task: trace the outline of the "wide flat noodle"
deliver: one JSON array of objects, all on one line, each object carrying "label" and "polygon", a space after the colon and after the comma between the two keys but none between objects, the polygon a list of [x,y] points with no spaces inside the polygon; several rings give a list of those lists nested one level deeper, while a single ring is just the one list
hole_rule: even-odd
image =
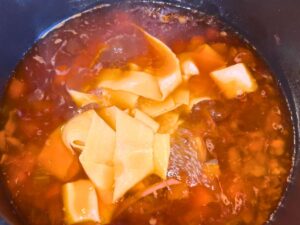
[{"label": "wide flat noodle", "polygon": [[97,113],[93,110],[89,110],[74,117],[67,122],[62,128],[62,138],[65,145],[72,151],[75,149],[82,151],[85,146],[85,143],[90,129],[91,123],[93,119],[94,116],[97,116]]},{"label": "wide flat noodle", "polygon": [[117,111],[121,110],[119,108],[115,106],[111,106],[111,107],[104,108],[100,110],[98,110],[98,112],[101,117],[112,129],[116,130],[116,115]]},{"label": "wide flat noodle", "polygon": [[168,98],[161,102],[148,99],[142,98],[139,99],[138,107],[144,112],[150,116],[153,117],[157,117],[163,114],[176,109],[177,108],[183,105],[189,105],[189,102],[190,94],[188,89],[184,87],[178,87]]},{"label": "wide flat noodle", "polygon": [[106,93],[107,91],[109,96],[110,96],[112,106],[113,105],[115,105],[122,109],[133,109],[137,104],[139,96],[135,94],[128,92],[124,91],[120,91],[105,89]]},{"label": "wide flat noodle", "polygon": [[161,115],[167,112],[174,110],[176,107],[176,105],[172,96],[169,96],[168,98],[161,102],[148,99],[144,98],[140,98],[138,104],[139,109],[147,114],[152,117],[156,117]]},{"label": "wide flat noodle", "polygon": [[98,87],[102,87],[107,88],[114,90],[124,91],[151,99],[161,99],[161,93],[156,79],[151,74],[140,71],[123,71],[119,69],[102,69],[99,75],[99,79]]},{"label": "wide flat noodle", "polygon": [[154,51],[156,56],[160,60],[160,64],[158,68],[150,68],[150,72],[146,72],[133,70],[109,69],[104,69],[100,71],[98,87],[103,87],[108,88],[114,90],[126,91],[146,98],[154,100],[159,101],[165,100],[169,95],[182,81],[181,73],[180,68],[179,61],[176,56],[171,50],[171,49],[162,42],[156,38],[152,36],[142,29],[136,26],[144,35],[147,40]]},{"label": "wide flat noodle", "polygon": [[84,141],[84,147],[80,157],[86,161],[90,161],[95,163],[104,164],[112,166],[113,164],[113,157],[115,146],[115,132],[103,119],[99,117],[95,111],[94,112],[92,118],[91,118],[89,130],[86,138]]},{"label": "wide flat noodle", "polygon": [[161,134],[157,133],[154,137],[153,149],[154,161],[154,169],[155,173],[163,179],[166,179],[167,175],[167,171],[169,162],[170,152],[170,135],[168,134]]},{"label": "wide flat noodle", "polygon": [[142,31],[145,37],[148,41],[151,46],[154,50],[156,54],[156,57],[160,59],[160,64],[159,68],[153,68],[154,70],[154,75],[157,77],[162,95],[162,96],[161,100],[165,99],[182,81],[182,80],[179,61],[176,56],[168,46],[166,45],[161,41],[140,28],[138,30]]},{"label": "wide flat noodle", "polygon": [[123,196],[126,192],[140,181],[153,172],[153,146],[154,134],[151,128],[150,128],[141,122],[131,117],[124,112],[119,110],[116,114],[116,146],[114,163],[115,167],[115,187],[114,191],[113,200],[116,201]]},{"label": "wide flat noodle", "polygon": [[134,118],[142,122],[149,127],[155,132],[159,131],[158,130],[160,125],[153,119],[143,112],[138,109],[134,109],[132,113],[133,113]]},{"label": "wide flat noodle", "polygon": [[89,178],[95,186],[98,194],[99,195],[102,202],[106,204],[111,204],[112,202],[113,189],[114,177],[114,167],[103,164],[97,163],[90,161],[86,160],[82,155],[79,158],[80,161],[84,170]]},{"label": "wide flat noodle", "polygon": [[190,97],[190,93],[187,87],[181,86],[177,88],[172,94],[172,96],[177,107],[183,105],[188,105],[189,103]]},{"label": "wide flat noodle", "polygon": [[110,221],[113,209],[112,205],[114,174],[113,156],[115,151],[115,131],[95,112],[93,115],[90,125],[90,128],[86,139],[85,144],[79,159],[83,168],[85,172],[96,188],[101,203],[99,207],[100,211],[101,218],[101,222],[107,223]]},{"label": "wide flat noodle", "polygon": [[125,91],[118,91],[102,88],[99,96],[93,94],[81,92],[69,89],[67,89],[67,90],[70,95],[72,99],[78,107],[82,107],[92,103],[99,105],[100,108],[107,107],[114,105],[124,109],[128,108],[131,109],[135,107],[137,103],[139,96]]},{"label": "wide flat noodle", "polygon": [[95,95],[86,93],[73,90],[69,89],[67,89],[67,90],[70,95],[72,99],[78,107],[82,107],[86,105],[94,103],[99,104],[101,104],[99,97],[98,97]]}]

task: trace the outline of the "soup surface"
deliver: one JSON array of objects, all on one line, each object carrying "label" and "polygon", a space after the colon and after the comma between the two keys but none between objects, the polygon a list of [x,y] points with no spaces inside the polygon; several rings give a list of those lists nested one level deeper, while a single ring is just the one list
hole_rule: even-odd
[{"label": "soup surface", "polygon": [[118,6],[98,8],[69,20],[37,42],[19,64],[9,82],[2,102],[0,128],[1,177],[7,188],[12,203],[25,225],[97,224],[128,225],[138,224],[163,225],[221,225],[264,224],[276,208],[283,193],[291,167],[292,131],[287,107],[268,68],[249,45],[215,18],[175,8],[162,7],[155,5]]}]

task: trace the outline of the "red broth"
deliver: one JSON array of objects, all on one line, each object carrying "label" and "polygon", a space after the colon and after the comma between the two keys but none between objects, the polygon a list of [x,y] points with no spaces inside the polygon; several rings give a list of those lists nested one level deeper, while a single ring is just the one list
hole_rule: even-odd
[{"label": "red broth", "polygon": [[[241,62],[248,66],[258,84],[258,88],[255,92],[232,99],[226,99],[207,74],[192,77],[187,84],[191,92],[198,95],[211,95],[213,99],[202,101],[194,106],[190,113],[181,114],[182,123],[172,135],[171,154],[168,172],[168,177],[182,181],[181,185],[158,191],[139,200],[124,208],[125,200],[117,204],[117,210],[111,224],[118,225],[148,224],[153,225],[197,224],[210,225],[241,225],[246,224],[257,225],[264,224],[276,208],[284,192],[291,166],[292,150],[292,131],[290,117],[286,104],[269,69],[253,49],[235,33],[214,18],[209,16],[196,14],[176,8],[160,7],[152,5],[141,5],[129,7],[99,8],[69,20],[37,42],[18,65],[8,84],[2,103],[0,124],[1,178],[5,183],[14,207],[26,225],[54,225],[65,224],[64,219],[61,188],[64,183],[58,180],[42,169],[37,162],[37,157],[50,133],[81,110],[74,103],[67,92],[66,87],[83,90],[92,86],[97,74],[103,67],[123,67],[128,60],[132,60],[140,65],[147,67],[150,61],[148,48],[144,41],[132,28],[131,24],[137,24],[165,43],[177,54],[188,51],[206,42],[223,57],[229,65]],[[191,155],[194,137],[201,137],[207,153],[206,159],[217,159],[220,169],[220,174],[216,180],[203,175],[198,155]],[[113,46],[99,58],[99,51],[106,42]],[[144,183],[154,183],[157,177],[149,177]],[[86,178],[86,174],[82,171],[74,179]]]}]

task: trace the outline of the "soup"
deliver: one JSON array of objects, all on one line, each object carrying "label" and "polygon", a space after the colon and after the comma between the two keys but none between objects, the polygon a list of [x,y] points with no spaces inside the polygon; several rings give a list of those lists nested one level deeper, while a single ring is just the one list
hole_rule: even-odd
[{"label": "soup", "polygon": [[37,42],[18,65],[9,82],[2,102],[0,126],[1,176],[10,196],[11,202],[24,224],[33,225],[67,224],[156,225],[194,224],[217,225],[264,224],[277,207],[283,194],[291,166],[292,150],[292,127],[287,106],[268,67],[253,49],[233,31],[211,16],[191,12],[183,9],[144,4],[138,5],[97,8],[74,17],[58,26]]}]

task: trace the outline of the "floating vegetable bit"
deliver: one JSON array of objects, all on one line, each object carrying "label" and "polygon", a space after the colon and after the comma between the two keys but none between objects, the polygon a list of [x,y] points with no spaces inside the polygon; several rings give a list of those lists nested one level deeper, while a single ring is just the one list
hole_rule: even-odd
[{"label": "floating vegetable bit", "polygon": [[256,91],[257,87],[258,87],[256,82],[251,73],[243,63],[239,63],[220,70],[213,71],[210,75],[215,82],[218,86],[223,92],[226,97],[230,99],[235,98],[245,93],[248,93]]},{"label": "floating vegetable bit", "polygon": [[99,215],[99,211],[97,195],[96,191],[94,188],[92,183],[88,180],[80,180],[65,184],[62,191],[63,195],[63,199],[65,215],[65,219],[68,224],[74,224],[88,222],[96,222],[100,223],[101,219]]}]

